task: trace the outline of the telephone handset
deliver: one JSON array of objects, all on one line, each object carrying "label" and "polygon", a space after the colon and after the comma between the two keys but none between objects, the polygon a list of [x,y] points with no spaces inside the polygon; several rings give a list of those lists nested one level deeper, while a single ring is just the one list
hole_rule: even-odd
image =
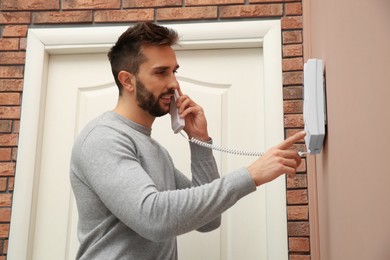
[{"label": "telephone handset", "polygon": [[[264,154],[263,152],[249,151],[245,151],[233,149],[230,149],[218,146],[205,142],[199,140],[195,138],[188,139],[181,131],[184,128],[185,124],[185,120],[179,116],[178,109],[176,105],[176,101],[179,96],[179,94],[177,90],[175,90],[174,97],[170,105],[171,124],[172,130],[173,130],[175,134],[179,133],[187,140],[198,145],[222,152],[239,155],[260,157]],[[307,153],[299,151],[298,153],[301,157]]]},{"label": "telephone handset", "polygon": [[178,91],[176,89],[174,92],[174,97],[171,102],[170,105],[171,124],[172,129],[176,135],[178,133],[184,128],[185,124],[185,120],[179,116],[178,109],[176,105],[176,100],[178,99],[179,95]]}]

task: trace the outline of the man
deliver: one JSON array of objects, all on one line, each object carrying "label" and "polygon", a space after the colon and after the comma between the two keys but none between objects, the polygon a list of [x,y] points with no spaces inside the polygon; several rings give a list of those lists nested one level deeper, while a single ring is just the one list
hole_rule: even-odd
[{"label": "man", "polygon": [[256,190],[256,186],[266,183],[285,173],[293,176],[301,161],[296,151],[289,150],[291,145],[305,136],[303,132],[297,134],[271,149],[248,167],[243,167],[220,179],[214,158],[210,149],[190,143],[192,180],[188,180],[174,165],[167,151],[151,137],[151,128],[155,118],[167,114],[174,96],[174,90],[178,90],[180,95],[176,103],[181,117],[185,119],[184,131],[191,137],[207,142],[212,142],[207,130],[207,124],[203,109],[190,98],[182,93],[175,74],[179,67],[172,47],[178,40],[177,32],[152,23],[139,23],[123,33],[108,54],[115,80],[119,90],[118,104],[113,111],[108,111],[88,124],[76,140],[72,153],[70,177],[77,203],[79,215],[78,236],[81,244],[76,259],[170,259],[177,259],[176,236],[194,230],[205,232],[219,228],[221,214],[244,196]]}]

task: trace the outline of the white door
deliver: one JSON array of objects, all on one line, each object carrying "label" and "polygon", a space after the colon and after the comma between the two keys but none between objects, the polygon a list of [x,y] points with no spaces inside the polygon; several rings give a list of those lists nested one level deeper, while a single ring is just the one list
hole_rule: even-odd
[{"label": "white door", "polygon": [[[113,108],[117,99],[117,90],[113,81],[106,54],[85,54],[81,55],[51,55],[49,63],[49,72],[41,155],[39,191],[37,201],[37,206],[33,253],[33,259],[65,259],[73,259],[77,246],[76,234],[77,214],[68,179],[70,152],[73,141],[76,135],[89,120],[103,112]],[[184,93],[187,93],[203,106],[208,118],[209,131],[215,143],[227,147],[254,150],[264,150],[264,108],[262,80],[262,49],[258,48],[241,49],[177,51],[180,67],[178,77]],[[193,232],[179,237],[179,259],[266,259],[267,250],[264,191],[261,187],[257,192],[243,199],[223,216],[223,223],[221,228],[213,232],[204,234]],[[153,136],[169,149],[178,168],[189,174],[189,155],[187,142],[180,136],[172,133],[168,116],[157,120],[153,128]],[[215,154],[222,175],[252,162],[254,158],[216,153]]]}]

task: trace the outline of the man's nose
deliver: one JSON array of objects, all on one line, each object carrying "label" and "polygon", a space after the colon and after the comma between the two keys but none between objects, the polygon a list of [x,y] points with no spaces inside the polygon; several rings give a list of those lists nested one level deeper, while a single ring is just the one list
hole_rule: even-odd
[{"label": "man's nose", "polygon": [[169,88],[178,89],[180,88],[180,85],[175,75],[172,75],[172,77],[169,83]]}]

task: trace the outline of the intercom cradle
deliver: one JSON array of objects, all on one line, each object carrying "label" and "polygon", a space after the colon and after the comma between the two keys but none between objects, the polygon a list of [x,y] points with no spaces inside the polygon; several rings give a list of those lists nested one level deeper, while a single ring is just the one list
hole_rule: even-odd
[{"label": "intercom cradle", "polygon": [[318,154],[321,152],[325,135],[326,114],[325,101],[325,89],[323,71],[323,62],[319,59],[309,59],[304,65],[304,103],[303,107],[304,129],[306,131],[305,142],[309,154]]}]

